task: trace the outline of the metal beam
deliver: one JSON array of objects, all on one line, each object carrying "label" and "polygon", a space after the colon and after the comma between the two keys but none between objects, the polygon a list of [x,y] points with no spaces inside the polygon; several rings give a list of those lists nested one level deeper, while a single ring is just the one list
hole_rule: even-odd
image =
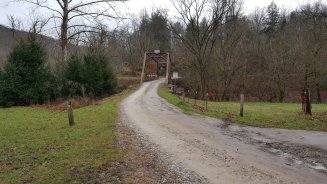
[{"label": "metal beam", "polygon": [[170,57],[169,53],[162,53],[158,54],[154,53],[150,53],[146,52],[144,55],[143,67],[142,69],[141,80],[141,84],[146,78],[146,74],[148,73],[147,68],[147,63],[151,60],[155,62],[157,66],[156,67],[157,70],[156,73],[159,77],[159,68],[163,66],[166,66],[166,81],[164,81],[168,84],[170,81],[170,76],[171,68]]},{"label": "metal beam", "polygon": [[145,52],[144,57],[143,65],[141,77],[141,83],[143,83],[144,73],[145,69],[145,65],[147,58],[147,52]]},{"label": "metal beam", "polygon": [[167,60],[166,75],[166,79],[165,83],[168,84],[169,84],[169,80],[170,70],[170,58],[169,60],[170,57],[168,52],[167,56],[168,54]]}]

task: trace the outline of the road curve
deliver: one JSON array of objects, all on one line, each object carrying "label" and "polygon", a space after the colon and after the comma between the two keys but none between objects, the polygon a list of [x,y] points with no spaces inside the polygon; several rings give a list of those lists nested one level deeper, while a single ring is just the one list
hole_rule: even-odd
[{"label": "road curve", "polygon": [[137,129],[142,134],[147,137],[147,140],[168,156],[170,160],[176,163],[181,167],[198,175],[205,179],[204,183],[249,183],[253,184],[258,183],[327,183],[327,172],[326,168],[327,160],[327,133],[318,132],[272,129],[263,129],[235,124],[229,124],[220,120],[183,112],[183,111],[169,104],[157,95],[157,90],[159,85],[164,80],[159,80],[145,83],[134,93],[122,102],[121,107],[122,116],[127,119],[129,124]]}]

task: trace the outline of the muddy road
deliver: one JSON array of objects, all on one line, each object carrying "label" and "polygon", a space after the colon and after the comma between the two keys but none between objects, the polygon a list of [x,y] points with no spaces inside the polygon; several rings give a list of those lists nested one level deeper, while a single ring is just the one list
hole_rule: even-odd
[{"label": "muddy road", "polygon": [[215,119],[193,114],[187,113],[169,104],[157,95],[157,89],[162,80],[145,83],[133,94],[124,101],[121,106],[122,120],[147,143],[151,144],[152,149],[159,153],[172,168],[182,168],[178,171],[187,175],[192,175],[193,178],[189,180],[185,179],[185,183],[260,183],[327,183],[327,133],[318,132],[272,129],[264,129],[228,123]]}]

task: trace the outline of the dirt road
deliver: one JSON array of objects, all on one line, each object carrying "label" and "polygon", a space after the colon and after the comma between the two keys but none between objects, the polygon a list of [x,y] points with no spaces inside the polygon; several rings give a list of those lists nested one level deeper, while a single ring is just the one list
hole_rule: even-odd
[{"label": "dirt road", "polygon": [[183,111],[169,104],[157,95],[157,89],[162,80],[142,84],[140,89],[133,94],[124,101],[121,106],[122,116],[126,124],[138,134],[146,142],[151,143],[153,149],[164,157],[165,162],[171,165],[171,168],[181,168],[183,173],[199,178],[190,180],[185,179],[185,183],[252,183],[327,183],[327,133],[276,129],[263,129],[227,123],[220,120],[183,112]]}]

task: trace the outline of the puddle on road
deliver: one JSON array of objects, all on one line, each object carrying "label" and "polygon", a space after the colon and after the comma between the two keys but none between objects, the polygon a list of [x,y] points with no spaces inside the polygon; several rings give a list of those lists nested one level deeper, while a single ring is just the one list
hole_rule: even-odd
[{"label": "puddle on road", "polygon": [[322,165],[323,164],[317,163],[313,163],[316,165],[309,165],[309,167],[314,169],[323,171],[327,172],[327,168]]},{"label": "puddle on road", "polygon": [[294,160],[296,164],[301,165],[303,164],[303,161],[298,160]]},{"label": "puddle on road", "polygon": [[[278,149],[272,148],[270,148],[269,151],[270,152],[278,155],[287,162],[289,162],[294,163],[298,165],[303,165],[308,167],[319,171],[323,171],[327,173],[327,168],[320,163],[306,163],[302,161],[295,158],[291,154],[287,153],[284,152]],[[285,164],[289,165],[287,163]]]}]

